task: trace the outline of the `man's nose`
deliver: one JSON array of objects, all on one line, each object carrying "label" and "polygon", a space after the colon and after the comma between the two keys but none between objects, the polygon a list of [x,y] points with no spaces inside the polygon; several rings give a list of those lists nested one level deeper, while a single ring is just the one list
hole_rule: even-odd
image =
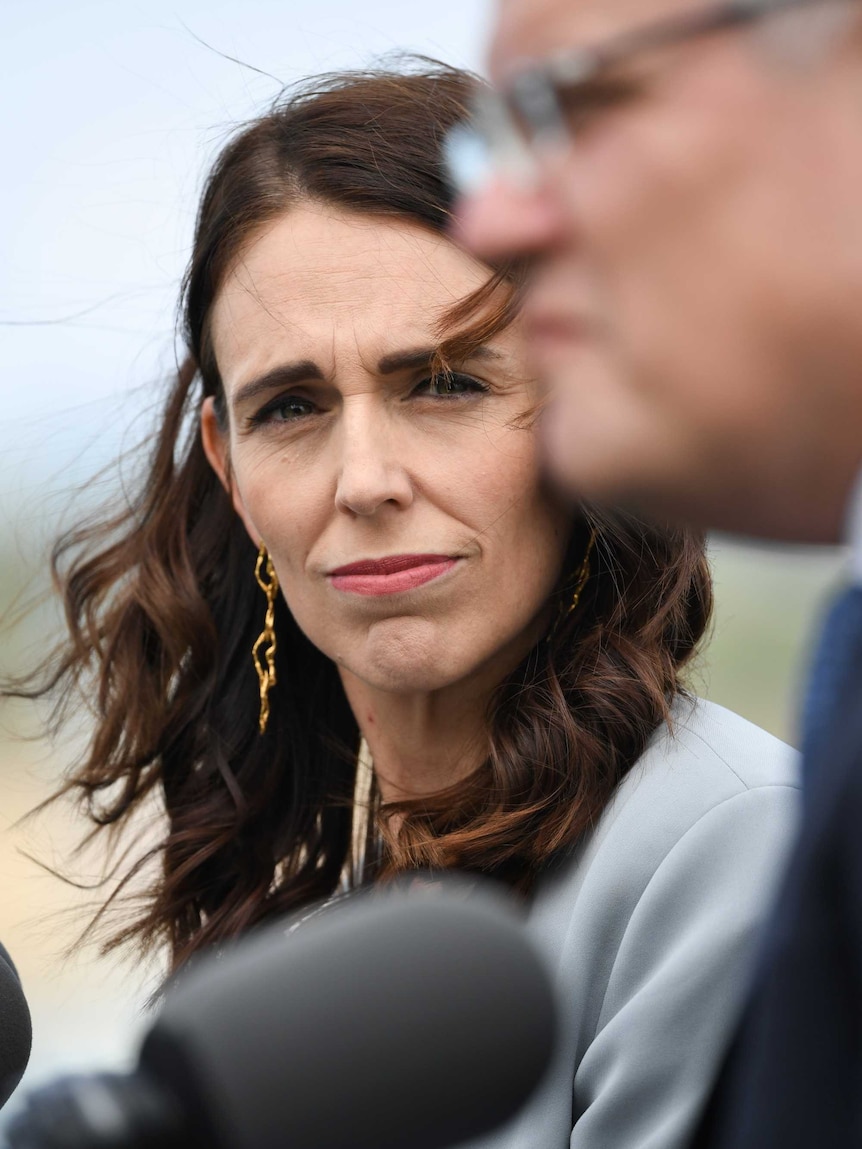
[{"label": "man's nose", "polygon": [[456,241],[482,259],[491,262],[513,256],[541,254],[558,236],[561,224],[557,207],[545,188],[538,183],[520,186],[516,181],[493,176],[479,188],[463,196],[455,205],[453,235]]}]

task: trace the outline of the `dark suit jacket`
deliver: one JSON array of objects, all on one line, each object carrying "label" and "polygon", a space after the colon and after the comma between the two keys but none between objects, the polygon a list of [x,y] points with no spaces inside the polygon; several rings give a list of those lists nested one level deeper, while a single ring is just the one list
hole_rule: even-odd
[{"label": "dark suit jacket", "polygon": [[749,1006],[692,1149],[847,1149],[862,1146],[862,661],[858,661],[841,694],[840,718],[816,759],[806,765],[806,787],[800,833],[764,943]]}]

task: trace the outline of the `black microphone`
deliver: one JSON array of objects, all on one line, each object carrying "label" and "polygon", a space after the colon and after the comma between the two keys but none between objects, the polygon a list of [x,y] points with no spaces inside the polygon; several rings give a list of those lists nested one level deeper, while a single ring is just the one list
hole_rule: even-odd
[{"label": "black microphone", "polygon": [[552,1054],[556,1012],[549,978],[516,917],[496,897],[442,893],[417,897],[401,893],[359,898],[290,934],[271,926],[206,963],[173,990],[142,1046],[138,1067],[133,1074],[70,1078],[35,1094],[8,1131],[10,1149],[375,1149],[440,1149],[492,1130],[516,1113],[541,1079]]},{"label": "black microphone", "polygon": [[0,1109],[5,1104],[21,1079],[27,1064],[31,1050],[32,1034],[30,1014],[14,964],[5,948],[0,943]]}]

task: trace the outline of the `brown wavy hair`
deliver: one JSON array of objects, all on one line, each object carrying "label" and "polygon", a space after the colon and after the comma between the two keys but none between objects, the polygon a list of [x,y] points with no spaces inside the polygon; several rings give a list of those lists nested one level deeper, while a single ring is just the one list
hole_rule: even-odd
[{"label": "brown wavy hair", "polygon": [[[228,268],[251,234],[303,198],[411,222],[444,233],[453,206],[439,157],[442,133],[465,118],[476,79],[466,73],[425,60],[393,69],[333,75],[293,89],[228,143],[205,184],[183,296],[184,357],[170,388],[140,479],[118,514],[103,514],[63,535],[53,550],[53,570],[64,601],[69,636],[22,693],[53,696],[57,726],[81,697],[96,711],[92,739],[59,792],[79,798],[96,838],[124,830],[147,800],[157,796],[164,814],[164,838],[119,872],[109,904],[154,862],[158,872],[135,902],[135,914],[111,932],[105,948],[129,942],[146,951],[166,944],[174,971],[202,946],[235,937],[276,914],[295,911],[335,891],[349,858],[359,732],[334,665],[303,636],[281,599],[276,614],[281,676],[266,734],[258,733],[258,684],[249,653],[261,626],[261,598],[252,576],[256,552],[202,449],[197,420],[205,395],[224,401],[208,328],[211,307]],[[679,674],[703,633],[711,611],[711,584],[700,535],[582,509],[573,515],[571,544],[553,606],[556,623],[488,702],[488,757],[470,777],[442,793],[376,811],[383,844],[374,877],[383,878],[415,866],[490,873],[526,893],[548,860],[592,826],[681,691]],[[462,305],[440,345],[480,341],[509,322],[517,306],[518,268],[489,269],[488,286]],[[565,613],[592,529],[597,532],[591,573],[576,611]],[[502,283],[508,289],[490,312],[487,304]]]}]

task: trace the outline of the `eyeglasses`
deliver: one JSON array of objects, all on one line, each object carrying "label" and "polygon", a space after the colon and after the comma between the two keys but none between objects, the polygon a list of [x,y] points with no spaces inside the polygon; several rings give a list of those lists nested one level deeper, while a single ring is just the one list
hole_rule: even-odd
[{"label": "eyeglasses", "polygon": [[602,45],[576,49],[523,69],[501,90],[484,89],[477,94],[471,121],[451,128],[444,141],[444,159],[454,190],[465,195],[482,186],[493,172],[517,184],[528,185],[536,178],[536,154],[573,142],[580,116],[619,100],[634,86],[618,79],[618,68],[642,53],[758,21],[774,13],[829,0],[732,0],[656,20],[611,38]]}]

